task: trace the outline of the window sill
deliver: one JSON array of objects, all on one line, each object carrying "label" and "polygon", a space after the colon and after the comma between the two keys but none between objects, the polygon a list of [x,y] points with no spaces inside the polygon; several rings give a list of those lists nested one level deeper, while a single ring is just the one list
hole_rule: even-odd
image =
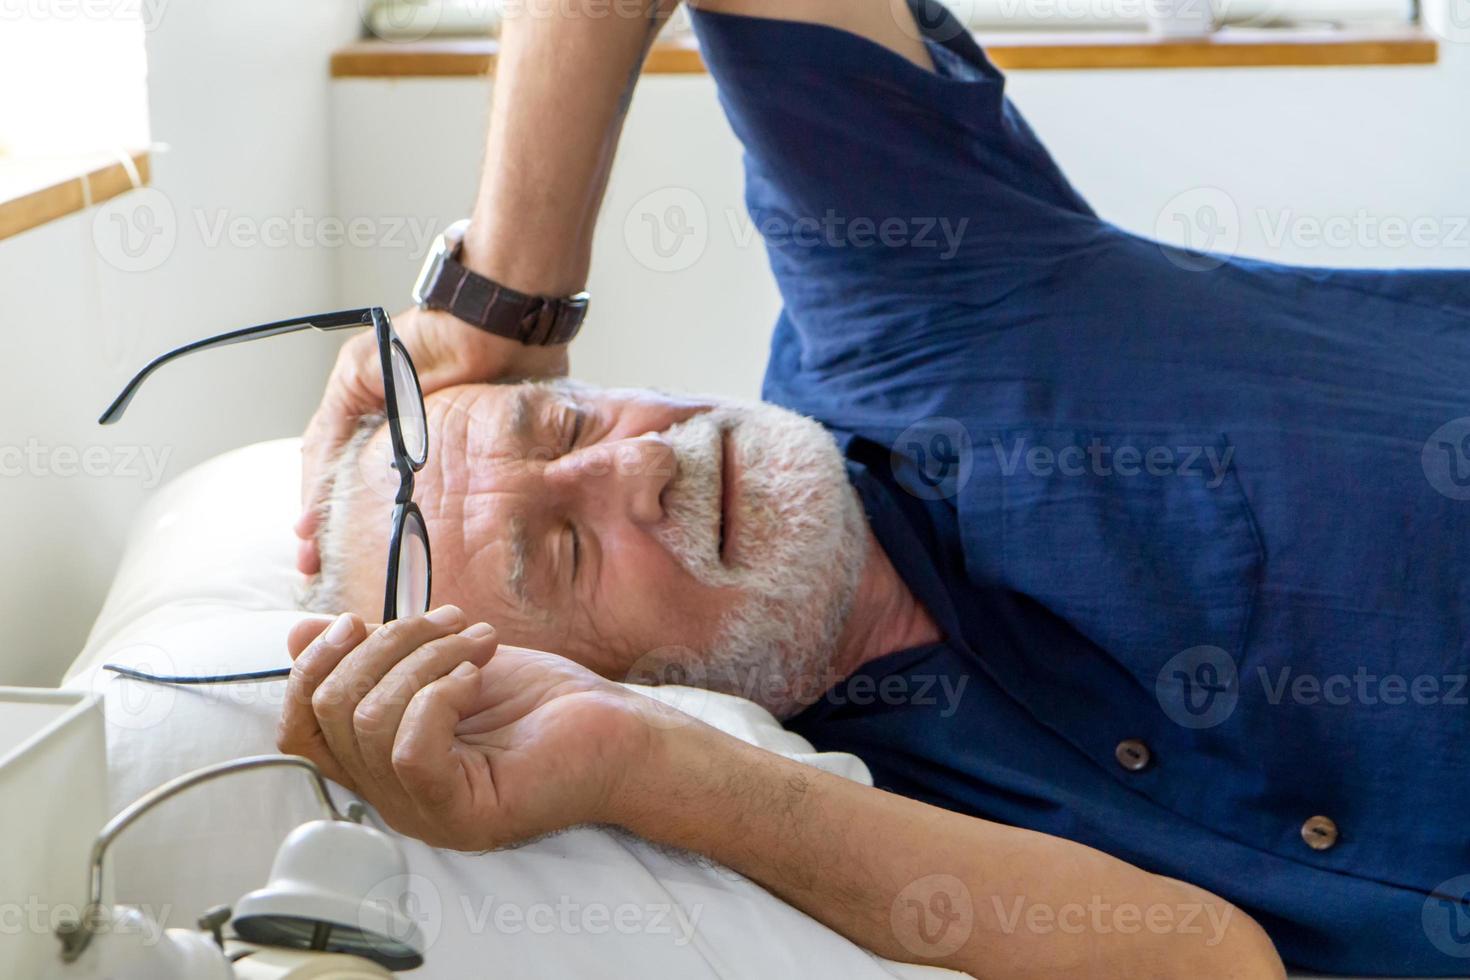
[{"label": "window sill", "polygon": [[[1067,34],[992,33],[976,35],[996,65],[1005,70],[1154,69],[1247,67],[1313,67],[1435,64],[1438,59],[1437,42],[1424,31],[1412,28],[1372,31],[1226,28],[1204,39],[1163,39],[1139,32],[1075,32]],[[458,38],[407,42],[363,41],[337,50],[330,61],[333,78],[473,77],[492,73],[498,46],[495,40]],[[644,68],[647,74],[701,74],[705,69],[694,40],[684,37],[659,41],[654,47]]]},{"label": "window sill", "polygon": [[[83,157],[63,157],[40,159],[0,158],[0,241],[5,239],[111,199],[132,188],[135,184],[128,170],[114,155],[95,154]],[[129,154],[141,184],[148,185],[150,178],[150,159],[146,150]]]}]

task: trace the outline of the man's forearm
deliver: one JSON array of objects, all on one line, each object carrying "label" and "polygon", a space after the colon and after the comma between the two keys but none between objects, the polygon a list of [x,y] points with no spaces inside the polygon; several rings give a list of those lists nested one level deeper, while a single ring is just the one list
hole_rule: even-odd
[{"label": "man's forearm", "polygon": [[515,0],[507,8],[502,27],[483,177],[462,257],[468,267],[510,287],[533,294],[566,295],[583,289],[588,275],[593,229],[628,104],[644,59],[658,29],[676,7],[679,0],[565,0],[555,3]]},{"label": "man's forearm", "polygon": [[1152,874],[1073,842],[959,815],[836,777],[739,742],[696,723],[661,735],[662,745],[623,806],[622,822],[632,831],[655,841],[695,851],[735,869],[862,946],[891,959],[940,965],[986,977],[1281,977],[1281,966],[1265,934],[1245,914],[1200,889]]}]

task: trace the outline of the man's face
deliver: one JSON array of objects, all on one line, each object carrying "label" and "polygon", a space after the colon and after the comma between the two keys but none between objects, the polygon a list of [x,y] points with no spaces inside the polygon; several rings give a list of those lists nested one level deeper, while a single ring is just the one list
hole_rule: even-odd
[{"label": "man's face", "polygon": [[[417,477],[415,498],[426,519],[432,547],[434,604],[451,603],[496,626],[503,642],[559,652],[614,678],[667,679],[675,664],[690,682],[746,694],[783,714],[820,693],[823,685],[796,698],[786,684],[827,669],[856,587],[865,551],[867,530],[834,443],[818,424],[764,404],[684,401],[642,390],[607,390],[571,383],[462,386],[429,397],[430,460]],[[380,614],[393,491],[397,488],[386,427],[381,427],[338,470],[339,485],[321,545],[326,560],[340,565],[340,602],[371,621]]]}]

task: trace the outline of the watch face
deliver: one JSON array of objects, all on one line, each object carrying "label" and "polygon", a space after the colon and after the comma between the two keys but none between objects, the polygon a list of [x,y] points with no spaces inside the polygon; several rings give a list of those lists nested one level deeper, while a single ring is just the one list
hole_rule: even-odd
[{"label": "watch face", "polygon": [[437,237],[413,287],[412,298],[416,305],[423,306],[430,289],[442,271],[444,260],[449,250],[449,245],[444,234]]}]

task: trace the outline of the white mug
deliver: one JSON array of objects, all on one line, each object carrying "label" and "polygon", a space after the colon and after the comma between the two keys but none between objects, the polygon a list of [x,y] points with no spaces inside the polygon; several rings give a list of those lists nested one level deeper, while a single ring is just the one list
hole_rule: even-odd
[{"label": "white mug", "polygon": [[1145,0],[1150,30],[1157,35],[1168,37],[1197,37],[1209,35],[1214,31],[1216,24],[1211,0]]}]

